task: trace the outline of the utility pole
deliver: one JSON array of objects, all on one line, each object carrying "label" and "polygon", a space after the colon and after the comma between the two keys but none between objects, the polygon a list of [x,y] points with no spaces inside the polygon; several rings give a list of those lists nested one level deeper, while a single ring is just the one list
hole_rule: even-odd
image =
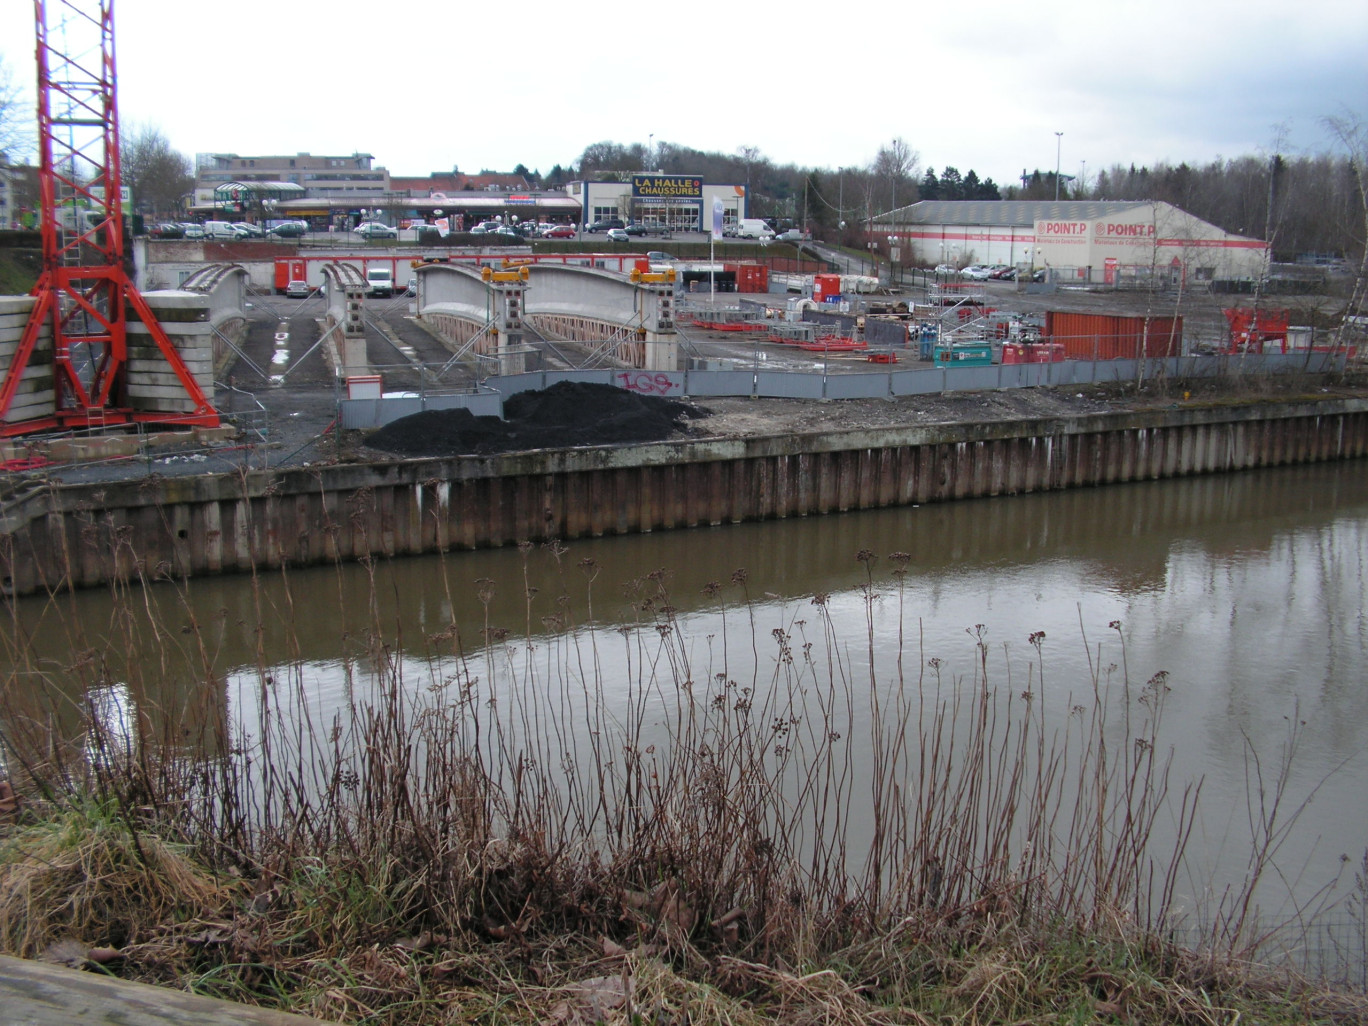
[{"label": "utility pole", "polygon": [[1058,202],[1059,198],[1060,172],[1061,167],[1060,160],[1062,149],[1062,131],[1058,131],[1054,133],[1057,138],[1057,159],[1055,181],[1055,201]]}]

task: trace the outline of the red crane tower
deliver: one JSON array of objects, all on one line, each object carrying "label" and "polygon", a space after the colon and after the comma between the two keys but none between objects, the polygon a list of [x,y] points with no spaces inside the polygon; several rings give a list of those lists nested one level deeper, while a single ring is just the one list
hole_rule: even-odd
[{"label": "red crane tower", "polygon": [[[0,367],[0,437],[53,429],[136,423],[218,425],[218,414],[130,278],[125,256],[125,229],[122,205],[112,0],[35,0],[38,81],[37,106],[43,266],[32,294],[37,298],[9,366]],[[136,409],[129,398],[129,317],[141,321],[154,348],[185,392],[181,410]],[[53,402],[45,408],[15,406],[31,364],[40,382],[46,360],[39,346],[45,325],[51,330]]]}]

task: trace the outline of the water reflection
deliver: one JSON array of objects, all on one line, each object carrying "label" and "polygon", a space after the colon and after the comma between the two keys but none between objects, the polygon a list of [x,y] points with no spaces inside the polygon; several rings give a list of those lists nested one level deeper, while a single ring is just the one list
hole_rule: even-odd
[{"label": "water reflection", "polygon": [[[223,723],[231,709],[251,722],[267,678],[291,681],[324,722],[349,698],[357,673],[376,663],[378,643],[393,645],[404,679],[423,689],[453,676],[437,653],[478,650],[486,637],[508,638],[522,658],[545,665],[591,661],[609,692],[624,695],[656,649],[616,629],[651,622],[668,604],[683,639],[677,658],[701,682],[761,649],[755,679],[774,665],[771,631],[797,632],[817,620],[810,597],[820,593],[850,661],[847,672],[889,682],[923,680],[929,659],[943,659],[949,681],[972,675],[980,635],[988,640],[994,683],[1008,692],[1031,689],[1062,710],[1095,679],[1142,683],[1161,670],[1168,673],[1167,735],[1179,780],[1205,779],[1199,841],[1205,857],[1185,885],[1195,899],[1239,876],[1251,842],[1247,798],[1256,768],[1270,780],[1295,725],[1298,750],[1289,779],[1289,808],[1310,801],[1279,857],[1312,891],[1337,875],[1341,853],[1356,862],[1368,841],[1368,647],[1364,587],[1368,484],[1359,463],[1346,463],[579,542],[562,551],[542,546],[379,562],[373,566],[299,570],[273,575],[198,580],[127,595],[150,619],[131,624],[127,607],[108,593],[84,593],[52,603],[22,599],[11,608],[9,662],[24,669],[64,666],[72,652],[99,651],[119,678],[145,681],[129,694],[156,732],[194,738],[197,722]],[[562,716],[583,716],[583,683],[561,681],[548,669]],[[26,694],[23,676],[8,676],[10,715]],[[57,717],[56,728],[75,739],[84,727],[75,714]],[[894,577],[892,553],[906,553],[906,575]],[[1042,630],[1046,639],[1038,655],[1026,639]]]}]

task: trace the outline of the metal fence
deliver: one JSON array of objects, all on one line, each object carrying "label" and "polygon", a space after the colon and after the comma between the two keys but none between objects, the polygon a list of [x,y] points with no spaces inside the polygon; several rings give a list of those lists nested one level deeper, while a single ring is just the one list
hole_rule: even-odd
[{"label": "metal fence", "polygon": [[688,396],[724,396],[829,400],[927,395],[952,392],[1113,383],[1140,380],[1143,361],[1143,379],[1191,379],[1343,371],[1345,354],[1314,353],[1185,357],[1144,360],[1063,361],[1055,363],[952,367],[844,373],[729,370],[646,371],[631,369],[544,371],[486,378],[477,391],[455,394],[414,394],[393,398],[339,400],[339,424],[346,429],[372,429],[421,411],[465,408],[477,415],[502,415],[503,398],[523,391],[543,389],[562,381],[610,384],[643,394],[677,398]]}]

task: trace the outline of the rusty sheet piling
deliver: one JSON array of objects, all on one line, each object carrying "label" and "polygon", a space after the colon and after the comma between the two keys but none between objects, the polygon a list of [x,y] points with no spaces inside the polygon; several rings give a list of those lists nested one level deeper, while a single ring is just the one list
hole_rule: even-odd
[{"label": "rusty sheet piling", "polygon": [[634,446],[546,451],[210,476],[131,480],[92,488],[47,483],[9,497],[0,516],[0,583],[11,595],[98,585],[117,579],[183,577],[507,545],[511,543],[622,534],[1041,491],[1358,457],[1368,454],[1368,400],[1337,400],[1171,409],[1040,420],[913,426],[816,434],[676,441]]}]

